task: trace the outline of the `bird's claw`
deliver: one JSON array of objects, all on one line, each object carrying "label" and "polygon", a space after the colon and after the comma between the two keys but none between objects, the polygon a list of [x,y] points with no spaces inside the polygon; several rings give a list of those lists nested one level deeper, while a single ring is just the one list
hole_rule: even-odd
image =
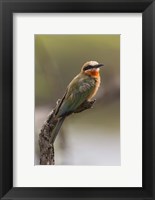
[{"label": "bird's claw", "polygon": [[93,105],[96,101],[96,99],[93,100],[89,102],[89,103],[91,107],[92,109],[93,107],[92,108]]},{"label": "bird's claw", "polygon": [[93,108],[93,104],[95,103],[96,99],[95,99],[91,101],[86,101],[79,107],[74,111],[74,113],[78,113],[88,109]]}]

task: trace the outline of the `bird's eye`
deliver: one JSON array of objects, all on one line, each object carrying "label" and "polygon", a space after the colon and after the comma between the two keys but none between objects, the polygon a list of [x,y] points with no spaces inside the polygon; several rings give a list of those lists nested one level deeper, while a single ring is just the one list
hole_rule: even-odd
[{"label": "bird's eye", "polygon": [[85,71],[92,68],[92,66],[91,65],[87,65],[86,68],[85,66],[83,70]]}]

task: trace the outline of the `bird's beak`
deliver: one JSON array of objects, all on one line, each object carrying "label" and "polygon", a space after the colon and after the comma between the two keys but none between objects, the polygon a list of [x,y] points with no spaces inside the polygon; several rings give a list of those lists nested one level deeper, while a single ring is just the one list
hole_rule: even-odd
[{"label": "bird's beak", "polygon": [[95,66],[95,68],[99,68],[105,65],[103,64],[99,64]]}]

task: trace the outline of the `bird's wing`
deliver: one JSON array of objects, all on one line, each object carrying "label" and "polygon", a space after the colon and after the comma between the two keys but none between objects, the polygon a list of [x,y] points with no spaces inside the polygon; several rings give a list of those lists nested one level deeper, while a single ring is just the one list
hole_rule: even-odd
[{"label": "bird's wing", "polygon": [[78,81],[74,83],[74,82],[68,87],[67,92],[63,101],[60,107],[58,112],[58,116],[61,116],[66,115],[75,111],[89,96],[94,90],[95,86],[95,80],[90,80],[85,79],[87,80]]}]

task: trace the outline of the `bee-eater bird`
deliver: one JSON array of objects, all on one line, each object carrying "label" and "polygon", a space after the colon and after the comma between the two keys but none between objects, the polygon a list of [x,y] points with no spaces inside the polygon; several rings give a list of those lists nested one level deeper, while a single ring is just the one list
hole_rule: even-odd
[{"label": "bee-eater bird", "polygon": [[59,131],[64,120],[66,116],[70,115],[70,114],[75,112],[84,102],[89,101],[94,97],[97,92],[100,85],[100,72],[99,74],[100,67],[105,66],[102,64],[97,63],[99,62],[93,61],[88,61],[83,65],[79,74],[71,81],[66,90],[66,92],[61,101],[55,113],[55,116],[58,121],[56,125],[56,126],[52,132],[52,140],[51,142],[53,143],[57,135],[58,131]]}]

